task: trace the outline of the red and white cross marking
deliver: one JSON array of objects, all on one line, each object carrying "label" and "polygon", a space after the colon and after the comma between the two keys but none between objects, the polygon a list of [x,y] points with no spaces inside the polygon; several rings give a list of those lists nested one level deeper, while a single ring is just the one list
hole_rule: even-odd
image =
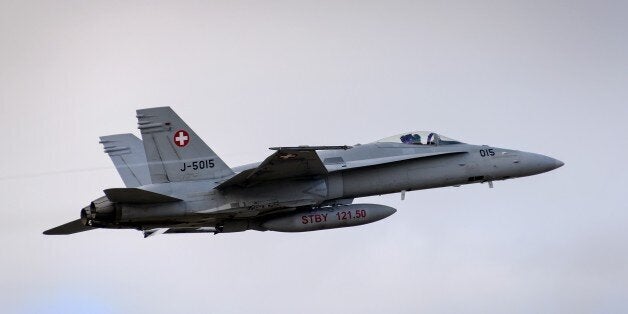
[{"label": "red and white cross marking", "polygon": [[174,142],[177,146],[182,147],[186,146],[189,143],[190,139],[188,132],[184,130],[180,130],[174,133]]}]

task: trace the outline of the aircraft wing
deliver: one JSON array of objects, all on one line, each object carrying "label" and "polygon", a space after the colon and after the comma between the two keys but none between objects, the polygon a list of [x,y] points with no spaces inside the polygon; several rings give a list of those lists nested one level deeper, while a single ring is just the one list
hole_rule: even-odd
[{"label": "aircraft wing", "polygon": [[302,177],[307,176],[323,175],[329,173],[316,152],[316,150],[348,149],[348,146],[302,146],[298,147],[276,147],[272,149],[277,151],[267,158],[256,168],[245,170],[234,176],[217,186],[220,189],[231,186],[249,186],[260,182],[286,178]]},{"label": "aircraft wing", "polygon": [[326,150],[349,149],[349,146],[306,146],[304,147],[281,147],[271,148],[277,151],[272,155],[264,160],[258,167],[244,170],[236,175],[218,185],[217,188],[221,189],[232,186],[241,186],[246,187],[260,182],[286,178],[291,178],[320,175],[324,175],[332,172],[397,162],[414,159],[467,153],[466,151],[434,152],[404,155],[367,159],[363,159],[340,164],[324,164],[315,150]]},{"label": "aircraft wing", "polygon": [[87,231],[94,229],[93,227],[83,225],[80,218],[76,220],[72,221],[54,228],[44,231],[43,234],[48,235],[66,235],[80,232]]}]

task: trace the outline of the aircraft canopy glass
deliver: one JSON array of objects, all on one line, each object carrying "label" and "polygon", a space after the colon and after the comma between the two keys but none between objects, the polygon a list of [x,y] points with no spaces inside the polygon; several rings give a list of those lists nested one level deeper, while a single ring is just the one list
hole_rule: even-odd
[{"label": "aircraft canopy glass", "polygon": [[436,133],[429,131],[415,131],[411,132],[407,132],[396,135],[382,139],[377,141],[379,143],[401,143],[415,145],[432,145],[436,146],[441,145],[445,145],[460,144],[461,142]]}]

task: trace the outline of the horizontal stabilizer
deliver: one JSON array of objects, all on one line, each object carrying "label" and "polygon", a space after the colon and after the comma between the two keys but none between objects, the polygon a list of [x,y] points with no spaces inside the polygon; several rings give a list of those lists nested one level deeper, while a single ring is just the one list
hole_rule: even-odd
[{"label": "horizontal stabilizer", "polygon": [[176,198],[166,195],[148,191],[136,188],[113,188],[104,190],[104,192],[107,197],[111,202],[122,203],[144,204],[161,203],[173,202],[182,201],[181,199]]},{"label": "horizontal stabilizer", "polygon": [[48,235],[67,235],[90,230],[94,229],[94,227],[86,226],[81,222],[81,218],[76,220],[72,221],[57,227],[44,231],[43,234]]},{"label": "horizontal stabilizer", "polygon": [[217,233],[218,230],[214,227],[177,227],[179,228],[159,229],[144,230],[144,238],[150,237],[163,234],[176,234],[187,233],[185,234],[192,233]]}]

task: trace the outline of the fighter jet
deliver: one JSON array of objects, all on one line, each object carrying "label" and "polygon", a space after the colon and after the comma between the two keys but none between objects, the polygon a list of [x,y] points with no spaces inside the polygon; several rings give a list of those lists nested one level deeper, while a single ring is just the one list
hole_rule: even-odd
[{"label": "fighter jet", "polygon": [[487,182],[491,188],[494,181],[530,176],[550,171],[563,166],[561,161],[539,154],[483,145],[467,144],[434,132],[424,131],[407,132],[369,143],[350,146],[317,146],[271,147],[273,153],[262,162],[231,168],[169,107],[137,109],[138,127],[141,131],[142,141],[130,133],[100,137],[100,142],[116,167],[126,187],[104,189],[104,195],[83,208],[78,219],[43,232],[48,235],[65,235],[99,228],[140,230],[146,237],[159,234],[182,233],[230,233],[250,230],[288,232],[302,232],[362,225],[383,219],[395,213],[397,209],[379,204],[355,204],[356,198],[401,192],[402,200],[408,191]]}]

